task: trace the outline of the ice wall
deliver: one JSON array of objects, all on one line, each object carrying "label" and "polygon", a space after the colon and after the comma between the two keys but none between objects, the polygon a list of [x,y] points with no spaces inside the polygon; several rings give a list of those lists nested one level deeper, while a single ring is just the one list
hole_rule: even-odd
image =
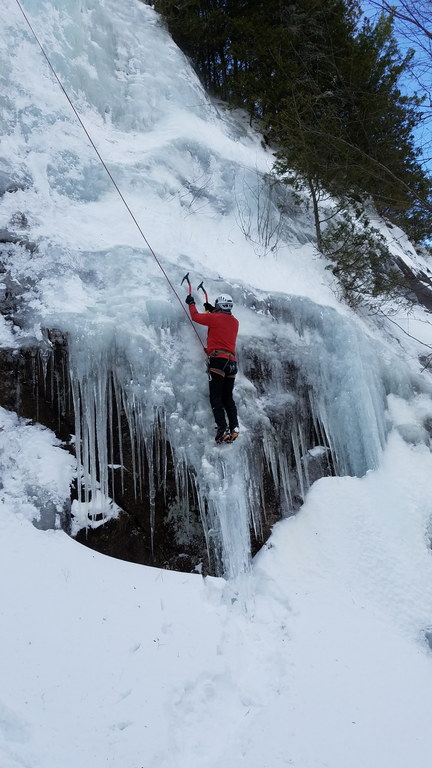
[{"label": "ice wall", "polygon": [[[169,443],[175,467],[177,500],[187,516],[188,478],[192,478],[208,547],[223,572],[231,577],[246,570],[250,561],[250,529],[259,537],[265,521],[266,497],[271,487],[282,515],[292,514],[300,506],[311,483],[318,476],[331,472],[360,475],[378,466],[388,427],[386,409],[388,393],[408,396],[414,392],[414,382],[397,356],[390,356],[381,343],[366,335],[353,320],[298,296],[249,297],[244,305],[233,291],[246,325],[248,314],[259,315],[260,336],[242,337],[239,347],[240,372],[236,389],[242,436],[233,446],[215,446],[213,425],[208,402],[205,360],[185,316],[172,317],[165,306],[147,304],[147,331],[134,338],[130,333],[94,325],[70,332],[70,368],[77,419],[77,457],[84,470],[84,501],[110,499],[109,467],[114,463],[112,434],[121,413],[125,413],[133,446],[133,469],[138,497],[145,474],[150,484],[166,484],[167,460],[166,450]],[[155,488],[150,486],[150,499],[155,497]],[[264,487],[266,473],[272,481]]]},{"label": "ice wall", "polygon": [[[232,114],[213,104],[151,7],[136,0],[24,0],[23,5],[53,65],[155,252],[151,254],[50,72],[14,0],[5,0],[1,8],[0,64],[4,86],[0,94],[2,145],[0,152],[0,227],[4,232],[0,258],[9,308],[3,337],[10,345],[39,344],[50,355],[42,329],[55,328],[68,337],[69,370],[76,421],[76,449],[83,485],[81,505],[95,520],[116,513],[111,497],[114,462],[122,463],[120,434],[125,422],[132,448],[132,475],[137,499],[147,482],[153,531],[155,492],[166,483],[169,450],[180,511],[198,505],[206,541],[220,571],[233,577],[250,567],[251,531],[259,540],[270,503],[284,516],[298,509],[313,479],[328,472],[361,475],[378,464],[387,429],[386,396],[391,393],[408,398],[416,386],[402,358],[335,300],[326,266],[314,256],[311,214],[298,206],[283,185],[267,183],[273,159],[242,115]],[[233,446],[216,447],[208,399],[205,356],[181,305],[185,299],[180,284],[185,271],[190,271],[195,287],[203,278],[211,299],[224,290],[232,294],[241,326],[236,392],[242,435]],[[153,255],[159,259],[171,284],[167,281]]]}]

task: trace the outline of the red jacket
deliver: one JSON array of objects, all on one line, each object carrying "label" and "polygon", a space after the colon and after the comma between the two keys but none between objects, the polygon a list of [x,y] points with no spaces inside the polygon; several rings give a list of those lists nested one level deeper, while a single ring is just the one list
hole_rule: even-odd
[{"label": "red jacket", "polygon": [[231,314],[221,312],[203,313],[199,313],[196,308],[195,304],[190,304],[189,309],[192,320],[197,323],[208,327],[208,332],[206,352],[209,355],[216,350],[219,350],[226,353],[219,355],[223,357],[235,356],[236,341],[239,327],[239,321]]}]

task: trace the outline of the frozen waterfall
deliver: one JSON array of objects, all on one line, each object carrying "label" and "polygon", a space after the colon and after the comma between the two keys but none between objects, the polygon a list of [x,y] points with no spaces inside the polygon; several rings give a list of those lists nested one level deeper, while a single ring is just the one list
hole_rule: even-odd
[{"label": "frozen waterfall", "polygon": [[[313,479],[329,472],[360,475],[377,466],[387,433],[386,404],[389,392],[405,396],[412,385],[395,358],[387,359],[383,349],[356,326],[352,320],[303,298],[276,295],[267,300],[256,297],[254,307],[241,303],[241,293],[234,295],[239,316],[245,326],[261,306],[260,324],[261,336],[242,336],[239,348],[240,373],[236,390],[242,435],[235,445],[218,447],[213,444],[213,428],[208,401],[205,359],[183,316],[170,319],[168,311],[161,316],[160,304],[148,305],[147,333],[136,336],[110,328],[90,327],[70,333],[69,358],[77,424],[77,457],[84,470],[84,501],[98,496],[107,500],[114,494],[108,468],[122,461],[121,446],[117,447],[121,413],[125,414],[132,445],[132,465],[136,495],[140,494],[145,474],[151,501],[155,495],[154,483],[162,487],[166,484],[168,445],[175,469],[176,500],[186,511],[190,501],[187,476],[191,477],[209,550],[213,550],[221,570],[231,577],[247,569],[250,558],[250,528],[259,536],[263,526],[268,488],[264,488],[263,479],[268,474],[282,514],[292,514],[300,505]],[[154,535],[154,507],[150,502],[151,528]]]},{"label": "frozen waterfall", "polygon": [[62,387],[70,387],[75,416],[75,447],[81,482],[75,525],[96,525],[114,515],[127,483],[136,499],[147,497],[152,541],[155,534],[157,495],[185,521],[193,507],[198,510],[209,554],[217,572],[234,577],[250,568],[252,539],[261,540],[265,526],[298,510],[312,481],[328,473],[361,475],[378,465],[388,428],[387,395],[410,397],[417,387],[401,358],[350,312],[340,307],[331,289],[331,277],[314,254],[311,215],[299,207],[283,184],[266,184],[274,160],[242,114],[231,113],[212,103],[152,8],[136,0],[22,0],[53,66],[177,291],[187,269],[196,286],[203,278],[211,298],[224,289],[233,295],[240,324],[238,381],[235,389],[242,436],[233,446],[215,447],[204,355],[182,308],[129,216],[45,62],[14,0],[4,0],[0,13],[4,33],[0,49],[3,89],[0,95],[2,144],[0,152],[2,295],[5,301],[3,347],[39,349],[43,379],[52,350],[48,339],[53,328],[68,339],[68,365]]}]

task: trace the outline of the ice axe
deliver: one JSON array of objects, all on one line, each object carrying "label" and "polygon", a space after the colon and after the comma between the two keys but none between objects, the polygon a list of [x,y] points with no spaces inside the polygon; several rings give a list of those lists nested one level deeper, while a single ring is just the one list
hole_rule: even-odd
[{"label": "ice axe", "polygon": [[210,303],[208,301],[208,295],[203,285],[203,281],[200,281],[202,282],[198,285],[197,290],[202,290],[205,296],[205,299],[206,303]]},{"label": "ice axe", "polygon": [[189,277],[189,273],[190,272],[186,273],[181,282],[181,285],[186,281],[188,285],[188,290],[189,296],[192,292],[192,286]]}]

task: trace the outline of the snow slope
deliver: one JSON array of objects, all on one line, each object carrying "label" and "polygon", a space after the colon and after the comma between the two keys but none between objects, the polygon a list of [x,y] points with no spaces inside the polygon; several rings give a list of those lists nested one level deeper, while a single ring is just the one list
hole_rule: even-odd
[{"label": "snow slope", "polygon": [[[17,298],[16,323],[1,321],[0,342],[6,348],[43,339],[43,328],[54,327],[69,334],[72,378],[88,444],[97,434],[102,457],[106,447],[98,429],[107,416],[105,380],[113,371],[134,431],[148,440],[154,425],[154,409],[167,413],[167,429],[180,466],[193,466],[202,497],[210,498],[210,525],[219,524],[227,580],[167,572],[112,560],[81,547],[58,528],[76,465],[51,433],[0,409],[1,611],[0,768],[103,768],[280,768],[404,768],[429,766],[432,613],[430,536],[432,464],[428,426],[432,413],[430,377],[417,362],[421,347],[392,325],[362,321],[337,302],[329,272],[313,251],[311,219],[280,189],[272,200],[263,189],[262,174],[269,172],[273,158],[239,116],[227,114],[210,101],[152,9],[135,0],[26,0],[23,5],[78,111],[180,298],[180,304],[92,149],[31,35],[15,0],[5,0],[0,9],[1,124],[0,181],[14,190],[0,197],[0,227],[38,245],[32,252],[16,244],[2,250],[7,286]],[[248,525],[258,510],[255,430],[263,435],[267,453],[286,499],[293,491],[280,457],[280,440],[301,448],[301,431],[273,437],[269,427],[272,409],[290,408],[280,360],[297,363],[313,393],[315,413],[324,425],[343,477],[321,479],[313,485],[299,514],[278,524],[266,548],[250,563]],[[195,286],[203,279],[212,298],[223,289],[233,294],[241,323],[240,352],[244,372],[257,353],[270,371],[264,396],[242,371],[236,387],[243,433],[235,466],[214,456],[201,348],[182,308],[181,277],[189,270]],[[431,343],[425,316],[418,312],[409,322],[423,325],[424,341]],[[51,531],[34,527],[43,525],[42,515],[52,515]],[[400,239],[395,245],[406,256],[409,246]],[[81,457],[86,466],[95,459],[90,451]],[[276,202],[285,204],[282,219]]]},{"label": "snow slope", "polygon": [[[408,447],[396,433],[390,437],[380,469],[362,478],[326,478],[315,483],[300,514],[277,525],[269,544],[256,559],[252,572],[233,582],[159,570],[110,559],[78,545],[62,531],[40,531],[31,525],[24,487],[34,470],[31,450],[38,450],[43,466],[55,467],[60,478],[63,453],[46,439],[41,447],[39,428],[15,424],[10,415],[1,410],[1,470],[9,492],[1,491],[1,635],[0,752],[2,768],[75,768],[79,765],[144,768],[218,768],[346,767],[425,768],[430,764],[428,741],[431,714],[432,662],[424,632],[431,632],[432,564],[426,536],[432,512],[432,458],[426,447]],[[18,468],[2,458],[13,438],[12,453],[28,452]],[[53,488],[46,469],[39,485]]]}]

